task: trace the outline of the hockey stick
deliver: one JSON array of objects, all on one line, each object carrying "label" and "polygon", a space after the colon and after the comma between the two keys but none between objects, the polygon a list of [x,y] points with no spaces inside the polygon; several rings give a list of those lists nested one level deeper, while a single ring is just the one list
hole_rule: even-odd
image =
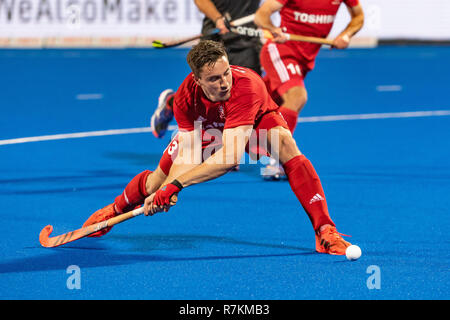
[{"label": "hockey stick", "polygon": [[[163,42],[159,40],[155,40],[151,43],[154,48],[160,48],[158,49],[167,48],[178,46],[194,40],[200,39],[202,37],[217,34],[221,31],[220,30],[216,28],[205,34],[200,34],[190,37],[173,41]],[[247,16],[235,20],[228,23],[232,26],[239,26],[252,22],[254,19],[254,14]]]},{"label": "hockey stick", "polygon": [[191,41],[196,40],[204,36],[207,36],[217,34],[221,31],[220,30],[216,28],[205,34],[199,34],[188,38],[184,38],[184,39],[165,42],[159,41],[161,40],[156,40],[152,41],[152,46],[159,49],[168,48],[178,46]]},{"label": "hockey stick", "polygon": [[319,44],[333,46],[333,40],[328,39],[324,38],[315,37],[298,35],[296,34],[286,34],[288,38],[288,40],[295,41],[306,42]]},{"label": "hockey stick", "polygon": [[[104,221],[91,225],[54,237],[49,237],[53,229],[53,225],[48,225],[41,230],[39,237],[40,244],[44,247],[50,248],[60,246],[68,243],[85,237],[91,234],[103,229],[107,227],[111,227],[122,222],[130,219],[144,213],[144,209],[145,208],[141,207],[114,217]],[[171,203],[175,204],[177,201],[177,196],[173,195],[171,199]]]},{"label": "hockey stick", "polygon": [[[272,39],[273,37],[271,33],[267,30],[257,29],[256,28],[237,26],[239,27],[234,27],[229,30],[232,32],[240,35],[252,37],[257,37],[261,38],[262,37],[266,39]],[[293,41],[307,42],[325,45],[333,46],[333,40],[322,38],[317,37],[305,36],[294,34],[289,34],[285,34],[288,38],[288,40]]]}]

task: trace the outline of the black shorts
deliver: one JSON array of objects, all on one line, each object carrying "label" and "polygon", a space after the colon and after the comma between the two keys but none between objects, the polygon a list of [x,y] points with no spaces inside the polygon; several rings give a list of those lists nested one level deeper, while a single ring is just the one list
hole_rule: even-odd
[{"label": "black shorts", "polygon": [[229,58],[229,63],[232,65],[236,65],[249,68],[261,75],[260,52],[260,47],[250,47],[238,48],[240,49],[234,47],[229,49],[227,47],[227,51]]}]

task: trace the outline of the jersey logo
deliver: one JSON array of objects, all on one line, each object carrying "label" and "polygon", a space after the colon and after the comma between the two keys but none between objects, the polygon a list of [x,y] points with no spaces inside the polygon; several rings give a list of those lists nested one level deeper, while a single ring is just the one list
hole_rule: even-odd
[{"label": "jersey logo", "polygon": [[333,5],[340,5],[342,0],[332,0],[331,3]]},{"label": "jersey logo", "polygon": [[303,12],[294,11],[293,13],[294,17],[295,20],[303,23],[316,24],[330,24],[334,23],[335,15],[314,14],[311,14]]}]

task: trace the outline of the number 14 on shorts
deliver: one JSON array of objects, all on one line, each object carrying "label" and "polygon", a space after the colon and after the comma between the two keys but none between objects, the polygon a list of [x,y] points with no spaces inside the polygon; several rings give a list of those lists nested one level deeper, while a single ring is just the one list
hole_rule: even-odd
[{"label": "number 14 on shorts", "polygon": [[289,63],[286,67],[290,72],[293,75],[297,75],[295,74],[302,75],[302,73],[299,65],[297,64],[294,65],[293,63]]}]

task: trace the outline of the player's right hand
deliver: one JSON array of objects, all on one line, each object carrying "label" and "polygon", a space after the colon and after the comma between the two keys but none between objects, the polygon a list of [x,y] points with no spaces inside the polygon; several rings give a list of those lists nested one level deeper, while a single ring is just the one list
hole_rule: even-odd
[{"label": "player's right hand", "polygon": [[350,40],[351,39],[349,35],[345,33],[338,35],[333,41],[333,45],[332,48],[343,49],[347,48],[349,46]]},{"label": "player's right hand", "polygon": [[283,32],[282,28],[277,28],[270,30],[270,31],[273,37],[272,41],[278,43],[283,43],[287,41],[289,39],[287,35]]},{"label": "player's right hand", "polygon": [[177,202],[178,198],[176,194],[173,194],[170,198],[170,202],[169,204],[161,205],[157,205],[154,203],[154,199],[156,195],[156,192],[146,198],[144,202],[144,215],[148,216],[150,215],[151,216],[159,212],[168,212],[168,211],[172,205],[173,207]]}]

